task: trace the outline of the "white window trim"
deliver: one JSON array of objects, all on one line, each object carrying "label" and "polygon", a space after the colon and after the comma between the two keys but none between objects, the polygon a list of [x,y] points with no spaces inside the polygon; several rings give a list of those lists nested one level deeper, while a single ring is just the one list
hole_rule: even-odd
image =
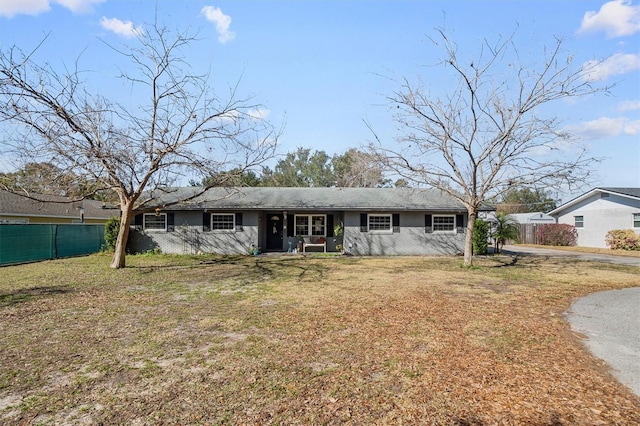
[{"label": "white window trim", "polygon": [[[326,237],[327,235],[327,214],[294,214],[294,231],[297,233],[297,217],[308,217],[308,225],[307,234],[296,234],[301,236]],[[313,217],[324,217],[324,230],[323,235],[313,234]]]},{"label": "white window trim", "polygon": [[[143,230],[151,232],[166,232],[167,230],[168,223],[167,218],[167,214],[165,213],[158,213],[160,214],[152,213],[144,213],[143,216]],[[154,228],[147,228],[146,224],[146,220],[145,220],[147,216],[163,216],[164,218],[164,229]]]},{"label": "white window trim", "polygon": [[[632,227],[635,229],[640,229],[640,226],[635,226],[635,224],[637,221],[640,222],[640,212],[636,213],[632,213]],[[636,215],[638,216],[638,220],[636,220]]]},{"label": "white window trim", "polygon": [[[584,215],[577,215],[575,216],[574,217],[574,225],[577,229],[581,229],[584,228]],[[582,225],[578,226],[578,220],[579,216],[581,219],[581,224]]]},{"label": "white window trim", "polygon": [[[218,233],[232,233],[236,232],[236,213],[211,213],[210,218],[210,226],[211,232]],[[233,228],[231,229],[214,229],[213,222],[214,215],[215,216],[233,216]]]},{"label": "white window trim", "polygon": [[[432,217],[432,233],[447,234],[457,234],[456,221],[456,215],[454,214],[433,214]],[[439,217],[444,217],[453,218],[453,228],[450,230],[440,230],[436,229],[436,218],[441,218]]]},{"label": "white window trim", "polygon": [[[367,219],[367,229],[369,233],[376,234],[393,234],[393,215],[385,213],[369,213]],[[389,217],[389,229],[371,229],[371,217]]]}]

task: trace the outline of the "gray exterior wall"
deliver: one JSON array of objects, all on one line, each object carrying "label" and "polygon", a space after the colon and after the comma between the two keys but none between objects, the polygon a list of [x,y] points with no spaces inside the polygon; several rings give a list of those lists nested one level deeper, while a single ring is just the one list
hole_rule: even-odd
[{"label": "gray exterior wall", "polygon": [[[399,232],[390,233],[361,232],[360,225],[360,212],[346,212],[344,218],[344,242],[345,252],[354,255],[449,255],[463,253],[465,234],[456,232],[446,233],[425,233],[425,214],[430,212],[403,212],[399,214],[400,226]],[[439,212],[434,214],[447,214]],[[464,224],[466,227],[466,214]]]},{"label": "gray exterior wall", "polygon": [[[212,231],[203,231],[203,211],[174,211],[174,231],[142,230],[131,229],[128,245],[129,252],[141,252],[156,249],[168,254],[180,254],[213,253],[229,255],[248,254],[250,246],[266,247],[267,230],[265,224],[270,212],[243,211],[243,231],[230,232]],[[449,214],[441,212],[399,212],[399,232],[389,233],[362,232],[360,226],[360,212],[323,212],[320,214],[331,214],[334,218],[334,225],[342,221],[344,225],[344,235],[340,237],[327,237],[327,252],[335,252],[337,244],[344,244],[344,252],[355,255],[449,255],[463,253],[465,236],[464,232],[430,233],[425,232],[425,214]],[[292,241],[292,247],[296,247],[297,238],[293,237],[289,238],[284,234],[282,251],[287,251],[289,239]],[[393,212],[371,212],[370,213],[390,214]],[[309,251],[318,251],[316,247]],[[466,214],[464,224],[466,228]]]},{"label": "gray exterior wall", "polygon": [[577,246],[606,248],[605,237],[610,230],[621,229],[631,229],[640,233],[640,228],[633,228],[633,213],[640,213],[640,200],[612,194],[603,198],[600,192],[562,210],[557,216],[558,223],[575,225],[575,216],[583,216],[584,227],[577,228],[578,234]]},{"label": "gray exterior wall", "polygon": [[172,254],[195,254],[199,252],[223,254],[247,254],[252,244],[259,245],[259,239],[258,227],[260,212],[243,212],[243,231],[203,231],[203,211],[175,211],[174,216],[175,229],[171,232],[156,230],[137,230],[132,227],[128,242],[128,248],[130,252],[142,252],[159,248],[163,253]]}]

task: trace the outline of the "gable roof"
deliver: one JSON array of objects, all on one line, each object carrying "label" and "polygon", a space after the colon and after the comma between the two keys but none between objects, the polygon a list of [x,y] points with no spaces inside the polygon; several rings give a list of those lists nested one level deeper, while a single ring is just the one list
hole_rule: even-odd
[{"label": "gable roof", "polygon": [[[177,200],[190,198],[193,194],[197,194],[198,188],[176,188],[154,193],[155,197],[151,205],[160,207],[167,210],[216,210],[270,210],[327,211],[331,210],[360,211],[433,211],[466,212],[466,209],[462,203],[444,192],[436,189],[394,188],[319,188],[297,187],[247,187],[245,188],[212,188],[189,201],[174,204]],[[486,206],[486,210],[493,210],[491,206]]]},{"label": "gable roof", "polygon": [[600,188],[595,188],[582,195],[575,198],[547,213],[552,216],[560,214],[564,210],[598,193],[605,193],[612,194],[637,200],[640,200],[640,188],[604,187]]},{"label": "gable roof", "polygon": [[43,201],[39,201],[7,191],[0,190],[0,215],[13,216],[27,216],[50,217],[80,219],[80,208],[83,207],[85,211],[84,215],[85,219],[106,219],[119,214],[119,210],[109,209],[105,209],[102,202],[94,200],[71,201],[71,198],[49,195],[32,194],[33,197]]}]

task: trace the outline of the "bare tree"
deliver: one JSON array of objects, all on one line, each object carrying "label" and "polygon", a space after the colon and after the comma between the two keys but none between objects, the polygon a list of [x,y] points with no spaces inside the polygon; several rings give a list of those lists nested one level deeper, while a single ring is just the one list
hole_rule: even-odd
[{"label": "bare tree", "polygon": [[441,29],[435,46],[444,49],[445,57],[439,64],[443,74],[451,77],[452,89],[445,94],[434,94],[441,88],[420,83],[414,84],[406,78],[399,83],[399,90],[388,97],[400,135],[394,147],[384,146],[377,137],[371,148],[391,171],[417,186],[429,186],[439,188],[462,202],[468,211],[464,257],[465,265],[472,265],[472,231],[479,209],[486,198],[499,196],[513,187],[540,186],[557,187],[582,183],[589,177],[595,161],[568,133],[562,131],[556,116],[544,116],[544,107],[549,104],[606,90],[592,87],[586,77],[589,70],[571,68],[572,57],[563,53],[561,40],[556,40],[552,49],[544,51],[541,65],[519,64],[520,58],[513,36],[490,43],[487,39],[473,60],[464,58],[457,46]]},{"label": "bare tree", "polygon": [[355,148],[351,148],[342,155],[335,155],[332,160],[336,177],[336,183],[338,187],[381,187],[388,183],[384,178],[383,168],[380,165],[376,157],[366,152],[360,151]]},{"label": "bare tree", "polygon": [[[151,191],[168,187],[186,176],[210,176],[229,169],[247,170],[259,166],[274,155],[278,135],[269,123],[258,118],[258,105],[253,105],[250,98],[239,98],[236,84],[226,96],[218,96],[210,85],[208,74],[193,74],[183,50],[197,40],[185,33],[173,33],[156,24],[138,35],[135,46],[117,51],[134,67],[120,75],[138,105],[123,104],[91,91],[76,63],[75,69],[58,72],[48,64],[39,65],[33,58],[34,51],[26,54],[16,47],[0,52],[0,121],[7,122],[13,134],[3,145],[6,154],[21,164],[46,161],[61,170],[72,171],[78,176],[100,184],[92,190],[110,189],[117,194],[121,213],[121,223],[111,268],[125,267],[125,251],[131,222],[134,215],[143,212],[148,201],[144,196]],[[209,188],[203,186],[200,193]]]}]

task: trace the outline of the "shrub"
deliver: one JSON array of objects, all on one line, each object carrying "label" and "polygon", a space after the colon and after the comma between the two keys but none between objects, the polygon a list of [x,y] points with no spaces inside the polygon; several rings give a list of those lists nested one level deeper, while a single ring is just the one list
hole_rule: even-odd
[{"label": "shrub", "polygon": [[487,253],[488,249],[488,245],[489,223],[481,219],[476,219],[474,223],[473,238],[473,253],[477,255],[483,255]]},{"label": "shrub", "polygon": [[636,234],[633,230],[629,229],[627,230],[612,230],[608,232],[605,238],[605,242],[611,249],[618,250],[640,250],[640,235]]},{"label": "shrub", "polygon": [[563,246],[571,246],[576,245],[578,235],[575,226],[567,224],[545,224],[539,226],[536,231],[538,243],[542,245]]},{"label": "shrub", "polygon": [[115,250],[116,243],[120,225],[120,217],[112,217],[107,220],[105,224],[105,239],[107,250],[111,251]]}]

